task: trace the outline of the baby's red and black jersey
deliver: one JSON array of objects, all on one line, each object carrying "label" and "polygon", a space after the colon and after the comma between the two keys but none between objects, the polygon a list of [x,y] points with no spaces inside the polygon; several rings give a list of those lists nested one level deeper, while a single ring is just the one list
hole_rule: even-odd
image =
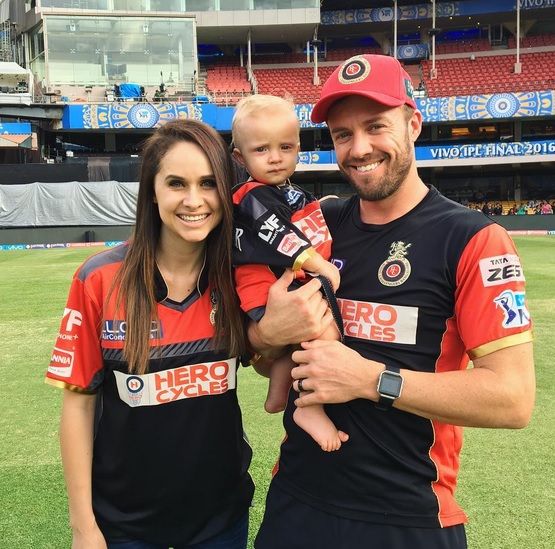
[{"label": "baby's red and black jersey", "polygon": [[[358,196],[344,202],[324,203],[324,213],[333,237],[332,261],[340,268],[341,285],[337,293],[344,322],[346,344],[367,358],[415,371],[435,373],[466,369],[470,360],[507,347],[531,341],[531,322],[525,300],[524,275],[513,243],[506,231],[480,212],[472,211],[443,197],[433,187],[424,200],[404,216],[385,225],[368,225],[361,221]],[[380,523],[409,526],[444,527],[465,522],[467,517],[454,499],[462,441],[462,428],[431,420],[393,408],[386,412],[378,410],[370,400],[358,399],[344,404],[326,405],[326,412],[337,428],[349,433],[350,439],[337,452],[325,453],[292,421],[295,393],[291,391],[284,417],[287,437],[282,446],[274,482],[293,496],[311,505],[340,516]]]},{"label": "baby's red and black jersey", "polygon": [[264,306],[266,302],[269,287],[286,268],[294,268],[296,261],[303,252],[312,247],[325,259],[329,259],[331,251],[331,238],[318,201],[312,194],[297,186],[290,184],[277,186],[264,184],[254,181],[249,181],[237,187],[233,193],[235,233],[233,256],[237,291],[243,310],[248,312]]},{"label": "baby's red and black jersey", "polygon": [[130,374],[122,353],[127,325],[123,316],[115,312],[115,293],[107,300],[114,277],[129,247],[124,245],[91,257],[79,268],[74,277],[47,375],[47,382],[74,391],[97,394],[97,402],[92,479],[94,513],[99,524],[109,536],[163,543],[198,543],[223,531],[246,513],[252,498],[254,487],[248,472],[252,452],[244,437],[241,415],[236,395],[237,358],[213,347],[214,329],[210,319],[215,302],[205,274],[199,279],[199,291],[192,294],[181,304],[167,298],[167,288],[160,274],[156,271],[157,321],[152,323],[149,373],[141,375]]}]

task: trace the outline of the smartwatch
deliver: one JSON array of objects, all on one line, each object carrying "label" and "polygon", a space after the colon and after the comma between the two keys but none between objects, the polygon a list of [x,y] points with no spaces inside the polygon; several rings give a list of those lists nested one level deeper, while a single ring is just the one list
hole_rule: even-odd
[{"label": "smartwatch", "polygon": [[380,374],[378,379],[377,390],[379,396],[379,400],[376,405],[376,408],[383,411],[389,410],[392,406],[395,400],[401,396],[403,385],[403,378],[400,373],[400,368],[392,365],[385,365],[385,369]]}]

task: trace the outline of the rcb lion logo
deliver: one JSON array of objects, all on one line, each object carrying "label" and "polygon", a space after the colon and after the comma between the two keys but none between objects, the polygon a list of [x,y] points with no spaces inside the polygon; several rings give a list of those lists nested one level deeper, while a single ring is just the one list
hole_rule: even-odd
[{"label": "rcb lion logo", "polygon": [[370,64],[367,59],[362,56],[356,56],[346,61],[339,73],[338,78],[342,84],[352,84],[357,83],[365,79],[370,74],[371,68]]},{"label": "rcb lion logo", "polygon": [[411,273],[411,267],[410,262],[406,258],[408,248],[412,246],[412,243],[405,243],[401,241],[397,241],[392,243],[390,247],[390,255],[380,266],[378,270],[378,278],[381,284],[389,287],[398,286],[404,283],[409,277]]}]

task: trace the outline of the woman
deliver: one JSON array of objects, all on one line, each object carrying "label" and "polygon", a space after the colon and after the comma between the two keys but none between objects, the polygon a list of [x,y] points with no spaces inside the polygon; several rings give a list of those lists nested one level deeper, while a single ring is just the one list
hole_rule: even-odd
[{"label": "woman", "polygon": [[60,431],[62,457],[67,487],[74,549],[91,548],[145,549],[175,547],[240,549],[246,546],[248,511],[254,488],[247,470],[252,454],[243,436],[241,417],[235,389],[237,360],[245,345],[243,320],[235,299],[231,273],[232,206],[231,197],[232,162],[222,139],[214,130],[199,121],[187,120],[168,123],[151,136],[144,149],[134,233],[128,243],[90,258],[75,273],[46,381],[65,388]]}]

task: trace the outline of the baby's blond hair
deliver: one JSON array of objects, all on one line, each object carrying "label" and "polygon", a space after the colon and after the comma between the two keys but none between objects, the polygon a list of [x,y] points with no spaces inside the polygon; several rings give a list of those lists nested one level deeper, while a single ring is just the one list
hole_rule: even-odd
[{"label": "baby's blond hair", "polygon": [[285,111],[292,114],[296,117],[295,112],[295,105],[292,99],[288,98],[262,94],[253,94],[242,99],[237,103],[236,110],[232,122],[232,139],[234,146],[239,147],[239,127],[245,119],[251,116],[256,115],[266,110],[281,111]]}]

